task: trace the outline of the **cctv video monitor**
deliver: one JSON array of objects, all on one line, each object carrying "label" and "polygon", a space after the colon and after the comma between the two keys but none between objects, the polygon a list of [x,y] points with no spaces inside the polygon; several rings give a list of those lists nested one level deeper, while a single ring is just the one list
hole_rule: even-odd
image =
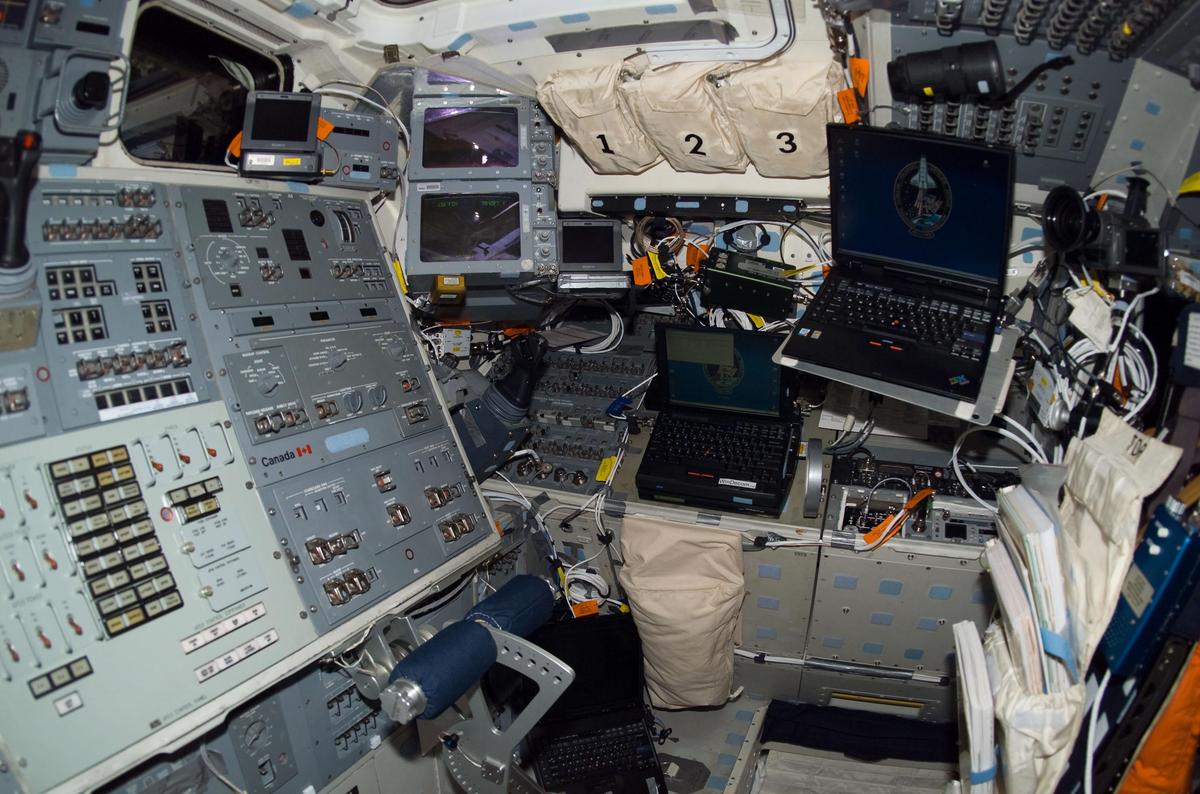
[{"label": "cctv video monitor", "polygon": [[594,218],[581,219],[561,219],[559,225],[560,272],[597,272],[622,270],[623,252],[620,221]]},{"label": "cctv video monitor", "polygon": [[515,180],[439,183],[436,190],[414,191],[409,207],[407,274],[419,289],[436,275],[469,275],[468,284],[511,283],[557,266],[553,205],[547,198],[548,187]]},{"label": "cctv video monitor", "polygon": [[261,152],[314,153],[318,150],[317,127],[320,110],[320,95],[308,93],[280,92],[252,92],[248,97],[245,114],[241,149],[246,152]]},{"label": "cctv video monitor", "polygon": [[455,97],[451,98],[419,98],[414,100],[411,121],[413,152],[409,167],[409,177],[412,181],[475,179],[531,179],[532,163],[530,138],[532,103],[525,97]]}]

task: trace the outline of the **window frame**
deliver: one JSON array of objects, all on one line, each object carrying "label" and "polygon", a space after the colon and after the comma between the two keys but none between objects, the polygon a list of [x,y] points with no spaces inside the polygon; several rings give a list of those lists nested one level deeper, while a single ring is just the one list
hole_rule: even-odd
[{"label": "window frame", "polygon": [[[290,91],[295,75],[291,57],[257,49],[253,45],[239,38],[232,32],[208,20],[199,20],[161,0],[153,0],[139,6],[130,39],[130,59],[142,14],[152,9],[172,15],[187,24],[201,28],[221,37],[238,46],[271,61],[278,71],[279,81],[278,91]],[[131,153],[126,145],[122,130],[117,127],[117,140],[124,155],[137,165],[156,168],[196,170],[229,173],[230,169],[223,164],[184,162],[170,160],[142,158]],[[122,121],[128,94],[128,87],[122,97]]]}]

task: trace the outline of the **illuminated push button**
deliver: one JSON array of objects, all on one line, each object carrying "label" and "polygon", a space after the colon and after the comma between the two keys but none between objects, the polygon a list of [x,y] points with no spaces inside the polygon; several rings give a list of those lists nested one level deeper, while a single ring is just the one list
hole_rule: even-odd
[{"label": "illuminated push button", "polygon": [[50,674],[50,680],[52,685],[56,688],[66,685],[71,682],[71,675],[67,667],[63,667],[53,670]]},{"label": "illuminated push button", "polygon": [[76,660],[69,665],[69,669],[73,677],[77,679],[84,677],[92,673],[92,668],[87,657]]}]

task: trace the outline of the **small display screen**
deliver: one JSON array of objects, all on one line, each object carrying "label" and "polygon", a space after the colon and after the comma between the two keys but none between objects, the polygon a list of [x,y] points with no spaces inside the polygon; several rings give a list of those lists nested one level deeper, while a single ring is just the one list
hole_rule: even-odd
[{"label": "small display screen", "polygon": [[611,224],[563,224],[561,237],[562,243],[561,259],[563,265],[584,265],[593,264],[598,266],[619,264],[621,255],[618,239]]},{"label": "small display screen", "polygon": [[255,108],[251,128],[251,138],[256,141],[268,141],[305,142],[309,140],[310,130],[310,119],[313,103],[309,101],[281,99],[257,98],[255,102]]},{"label": "small display screen", "polygon": [[628,617],[601,616],[585,621],[546,624],[531,637],[538,645],[568,664],[575,672],[574,680],[542,720],[546,723],[635,706],[642,701],[642,659],[640,642],[633,621]]},{"label": "small display screen", "polygon": [[519,124],[518,109],[514,107],[480,108],[450,108],[427,108],[424,113],[424,124],[422,165],[427,168],[511,168],[519,165]]},{"label": "small display screen", "polygon": [[517,193],[491,193],[487,194],[429,194],[422,196],[420,231],[420,248],[422,262],[515,260],[521,257],[520,199]]},{"label": "small display screen", "polygon": [[664,327],[662,341],[666,346],[667,378],[667,399],[672,406],[726,410],[776,417],[780,416],[781,367],[771,359],[781,340],[777,335],[726,331],[699,331]]}]

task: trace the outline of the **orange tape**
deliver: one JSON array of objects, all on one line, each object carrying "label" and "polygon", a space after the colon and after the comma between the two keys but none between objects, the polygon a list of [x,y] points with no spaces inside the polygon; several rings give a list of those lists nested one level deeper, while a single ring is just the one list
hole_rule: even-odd
[{"label": "orange tape", "polygon": [[323,141],[333,132],[335,125],[323,118],[319,118],[318,121],[316,135],[317,139]]},{"label": "orange tape", "polygon": [[649,260],[647,256],[642,256],[632,260],[633,276],[634,284],[638,286],[648,286],[652,281]]},{"label": "orange tape", "polygon": [[597,601],[593,599],[584,601],[571,605],[573,616],[577,618],[589,616],[598,614],[599,610],[599,605]]},{"label": "orange tape", "polygon": [[851,57],[849,60],[849,68],[852,86],[859,95],[865,98],[870,70],[869,60],[857,57]]},{"label": "orange tape", "polygon": [[856,123],[861,120],[861,116],[856,95],[852,88],[849,88],[838,91],[836,97],[844,119],[845,123],[850,124]]},{"label": "orange tape", "polygon": [[228,151],[233,157],[240,158],[241,154],[241,145],[243,133],[239,131],[235,136],[227,147]]}]

